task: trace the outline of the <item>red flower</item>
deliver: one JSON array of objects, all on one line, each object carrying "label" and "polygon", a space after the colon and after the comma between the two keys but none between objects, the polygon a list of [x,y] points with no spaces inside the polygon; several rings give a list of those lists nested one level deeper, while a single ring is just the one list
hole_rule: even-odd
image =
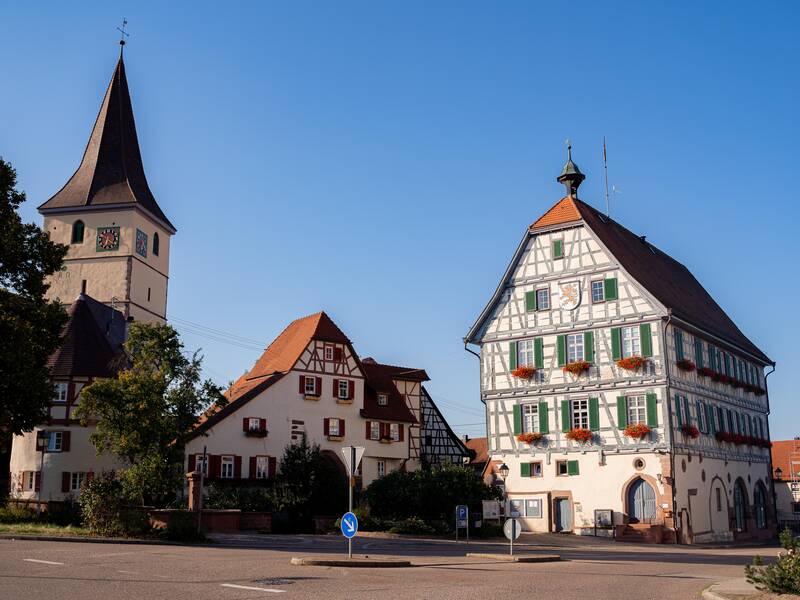
[{"label": "red flower", "polygon": [[681,432],[687,437],[694,439],[698,438],[700,434],[699,430],[696,426],[688,424],[684,424],[681,428]]},{"label": "red flower", "polygon": [[646,358],[639,356],[632,356],[617,360],[616,364],[620,367],[627,370],[638,370],[646,364],[647,360]]},{"label": "red flower", "polygon": [[532,379],[535,373],[536,369],[530,366],[520,366],[512,371],[511,374],[514,377],[521,379],[528,380]]},{"label": "red flower", "polygon": [[574,428],[565,433],[566,438],[570,440],[585,444],[593,439],[594,435],[590,430],[582,428]]},{"label": "red flower", "polygon": [[698,374],[699,375],[705,377],[714,378],[716,377],[716,373],[713,369],[706,367],[702,367],[697,370]]},{"label": "red flower", "polygon": [[689,372],[694,371],[696,367],[694,362],[686,358],[677,361],[677,365],[679,369]]},{"label": "red flower", "polygon": [[591,366],[589,362],[582,360],[566,364],[562,370],[565,372],[573,373],[571,374],[578,376],[584,372],[589,370]]},{"label": "red flower", "polygon": [[538,432],[528,432],[517,435],[517,440],[525,443],[532,444],[537,443],[542,441],[544,436]]},{"label": "red flower", "polygon": [[635,438],[640,440],[647,436],[651,431],[650,427],[644,424],[635,424],[633,425],[628,425],[624,431],[624,435],[631,438]]}]

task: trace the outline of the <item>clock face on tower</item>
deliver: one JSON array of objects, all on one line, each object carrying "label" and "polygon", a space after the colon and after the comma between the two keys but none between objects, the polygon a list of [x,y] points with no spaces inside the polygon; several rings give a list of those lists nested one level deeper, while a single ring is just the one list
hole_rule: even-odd
[{"label": "clock face on tower", "polygon": [[111,251],[119,249],[120,237],[120,227],[116,226],[117,227],[99,227],[97,230],[96,251]]},{"label": "clock face on tower", "polygon": [[138,229],[136,231],[136,252],[143,257],[147,258],[147,234]]}]

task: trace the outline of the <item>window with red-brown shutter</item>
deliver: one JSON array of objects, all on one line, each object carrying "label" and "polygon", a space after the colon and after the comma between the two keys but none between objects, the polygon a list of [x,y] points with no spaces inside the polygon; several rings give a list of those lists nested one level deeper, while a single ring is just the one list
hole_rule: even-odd
[{"label": "window with red-brown shutter", "polygon": [[62,492],[67,493],[70,491],[71,483],[71,472],[62,472],[62,476],[61,489]]}]

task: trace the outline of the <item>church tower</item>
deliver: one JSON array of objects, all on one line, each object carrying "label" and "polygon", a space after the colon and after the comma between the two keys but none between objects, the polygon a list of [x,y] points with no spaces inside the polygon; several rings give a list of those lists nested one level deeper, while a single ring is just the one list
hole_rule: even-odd
[{"label": "church tower", "polygon": [[103,303],[114,306],[128,318],[149,322],[164,322],[166,318],[170,239],[176,230],[157,203],[147,183],[139,147],[123,57],[121,52],[80,165],[64,187],[38,208],[44,219],[44,230],[48,231],[53,241],[70,245],[64,268],[52,281],[48,296],[67,304],[71,303],[81,294],[86,294]]}]

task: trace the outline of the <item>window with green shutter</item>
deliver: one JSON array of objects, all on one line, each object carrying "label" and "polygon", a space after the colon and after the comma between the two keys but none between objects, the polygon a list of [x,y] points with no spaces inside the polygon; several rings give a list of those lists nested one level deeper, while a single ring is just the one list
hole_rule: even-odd
[{"label": "window with green shutter", "polygon": [[590,363],[594,363],[594,336],[592,331],[586,331],[584,334],[584,360]]},{"label": "window with green shutter", "polygon": [[568,475],[573,476],[579,475],[579,464],[578,460],[568,460],[567,463],[567,469]]},{"label": "window with green shutter", "polygon": [[566,335],[558,335],[557,338],[557,352],[558,366],[563,367],[566,363]]},{"label": "window with green shutter", "polygon": [[534,339],[534,365],[536,369],[544,369],[543,344],[543,338],[539,337]]},{"label": "window with green shutter", "polygon": [[691,412],[690,405],[687,398],[684,396],[682,399],[682,405],[684,409],[684,420],[687,425],[690,425],[692,421],[691,416]]},{"label": "window with green shutter", "polygon": [[526,462],[524,462],[520,464],[520,476],[523,477],[530,477],[531,475],[531,467],[530,463]]},{"label": "window with green shutter", "polygon": [[537,310],[536,301],[536,290],[532,291],[525,292],[525,306],[526,312],[533,312]]},{"label": "window with green shutter", "polygon": [[622,358],[621,328],[611,328],[612,354],[612,360],[618,360]]},{"label": "window with green shutter", "polygon": [[595,397],[589,397],[589,429],[592,431],[597,431],[600,429],[599,418],[599,399]]},{"label": "window with green shutter", "polygon": [[681,408],[681,396],[676,394],[674,398],[675,412],[677,423],[678,428],[682,427],[684,423],[683,416],[683,412]]},{"label": "window with green shutter", "polygon": [[712,435],[716,433],[715,412],[713,406],[709,404],[706,404],[707,419],[708,425],[708,430]]},{"label": "window with green shutter", "polygon": [[618,299],[618,289],[617,278],[608,278],[604,280],[604,292],[605,300],[614,300]]},{"label": "window with green shutter", "polygon": [[624,396],[617,396],[617,414],[618,428],[623,430],[627,427],[628,423],[628,413],[627,398]]},{"label": "window with green shutter", "polygon": [[563,251],[563,240],[558,239],[553,241],[552,246],[552,253],[554,259],[562,258],[564,256]]},{"label": "window with green shutter", "polygon": [[514,434],[519,435],[522,431],[522,422],[521,409],[520,405],[513,405],[513,420]]},{"label": "window with green shutter", "polygon": [[676,360],[680,361],[684,359],[683,334],[681,330],[675,328],[674,334],[675,350],[676,356]]},{"label": "window with green shutter", "polygon": [[545,434],[549,434],[549,425],[548,406],[546,401],[540,401],[538,407],[539,418],[540,426],[540,433]]},{"label": "window with green shutter", "polygon": [[707,352],[708,354],[708,364],[710,369],[715,370],[716,368],[716,364],[714,347],[710,344],[708,344]]},{"label": "window with green shutter", "polygon": [[513,371],[513,370],[517,368],[517,341],[513,341],[509,343],[509,369]]},{"label": "window with green shutter", "polygon": [[697,369],[703,368],[704,361],[703,360],[703,350],[702,341],[699,339],[695,339],[695,360]]},{"label": "window with green shutter", "polygon": [[652,343],[651,328],[650,324],[641,324],[640,327],[640,339],[642,355],[644,357],[650,357],[653,355],[652,348]]},{"label": "window with green shutter", "polygon": [[570,400],[561,400],[561,412],[562,432],[568,432],[571,428]]},{"label": "window with green shutter", "polygon": [[654,428],[658,426],[657,399],[657,395],[654,393],[648,393],[646,396],[646,403],[647,423],[648,427]]}]

